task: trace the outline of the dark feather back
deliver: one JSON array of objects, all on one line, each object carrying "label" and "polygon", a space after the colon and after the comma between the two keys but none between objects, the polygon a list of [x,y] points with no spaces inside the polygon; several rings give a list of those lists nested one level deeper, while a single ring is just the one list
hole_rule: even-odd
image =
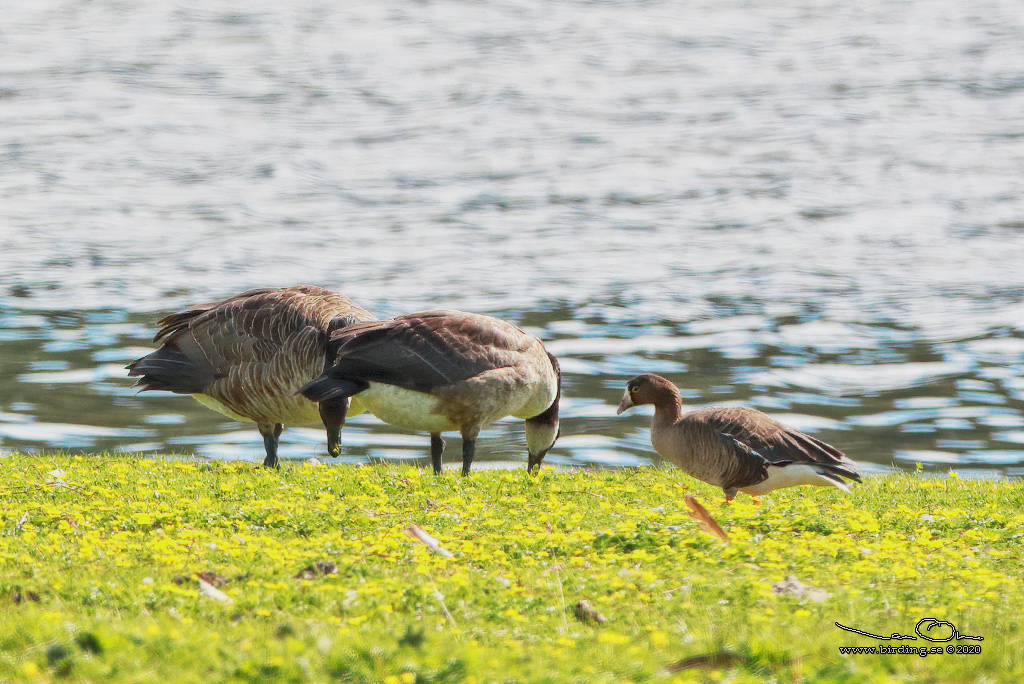
[{"label": "dark feather back", "polygon": [[163,344],[160,349],[128,365],[130,376],[141,376],[137,383],[143,390],[157,389],[186,394],[208,394],[243,416],[267,418],[279,397],[290,397],[297,387],[317,376],[327,365],[326,346],[330,332],[358,321],[373,319],[372,315],[342,295],[319,287],[301,286],[250,290],[220,301],[200,305],[163,317],[154,340]]},{"label": "dark feather back", "polygon": [[696,421],[703,422],[747,445],[769,462],[789,460],[796,462],[819,463],[847,466],[851,464],[841,451],[824,442],[782,424],[761,411],[745,407],[712,407],[691,412],[686,417]]},{"label": "dark feather back", "polygon": [[379,382],[423,392],[463,381],[488,370],[516,365],[518,354],[533,338],[511,324],[486,316],[453,311],[434,311],[357,324],[334,333],[329,348],[335,363],[326,373],[333,378],[366,382]]},{"label": "dark feather back", "polygon": [[723,471],[722,486],[725,490],[755,485],[767,479],[769,462],[758,451],[731,435],[725,432],[717,434],[726,444],[728,456],[723,459],[722,466]]}]

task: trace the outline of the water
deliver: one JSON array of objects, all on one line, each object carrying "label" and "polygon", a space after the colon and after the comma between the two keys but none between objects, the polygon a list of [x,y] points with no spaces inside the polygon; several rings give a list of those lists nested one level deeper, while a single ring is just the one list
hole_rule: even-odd
[{"label": "water", "polygon": [[[567,372],[563,435],[549,462],[617,466],[647,463],[652,456],[644,415],[613,416],[626,379],[641,371],[662,372],[682,386],[688,404],[747,402],[828,440],[874,471],[892,466],[987,475],[1024,473],[1024,21],[1018,2],[904,1],[757,3],[388,1],[364,3],[205,3],[202,9],[145,1],[7,3],[0,38],[0,449],[193,453],[212,458],[261,460],[262,446],[254,427],[228,421],[186,397],[135,393],[122,366],[146,352],[160,314],[253,287],[313,283],[341,291],[380,315],[446,306],[491,313],[520,323],[545,339]],[[359,417],[345,430],[346,460],[423,458],[429,441]],[[523,454],[522,426],[510,420],[485,432],[477,458],[505,462]],[[285,431],[283,457],[323,455],[322,431],[312,426]]]}]

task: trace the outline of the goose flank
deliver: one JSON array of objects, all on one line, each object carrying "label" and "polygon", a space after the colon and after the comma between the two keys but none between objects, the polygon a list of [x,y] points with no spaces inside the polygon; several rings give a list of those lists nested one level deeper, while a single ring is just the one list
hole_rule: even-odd
[{"label": "goose flank", "polygon": [[345,420],[345,399],[356,395],[361,405],[385,422],[406,429],[428,432],[431,436],[431,458],[435,473],[440,473],[444,441],[440,433],[459,430],[463,440],[462,476],[468,475],[474,457],[477,435],[482,428],[509,414],[525,420],[529,471],[538,467],[558,436],[558,407],[562,383],[557,360],[546,351],[538,338],[503,320],[484,315],[448,310],[415,313],[390,319],[361,323],[332,332],[329,351],[334,363],[323,375],[299,390],[307,398],[320,403],[331,454],[340,451],[340,432]]},{"label": "goose flank", "polygon": [[297,389],[320,375],[328,365],[327,346],[331,332],[361,321],[374,320],[374,316],[340,294],[313,285],[250,290],[221,301],[201,305],[162,318],[153,342],[162,342],[160,349],[127,365],[129,375],[142,390],[160,390],[193,395],[199,402],[236,420],[255,422],[265,442],[265,466],[278,467],[278,441],[285,424],[310,424],[320,421],[318,406],[295,393]]},{"label": "goose flank", "polygon": [[618,415],[635,405],[652,404],[656,407],[651,428],[652,445],[658,454],[695,478],[722,488],[729,501],[740,491],[755,497],[783,487],[799,485],[830,486],[849,491],[846,480],[860,481],[856,464],[832,446],[780,423],[761,411],[746,407],[708,407],[684,413],[678,387],[657,374],[642,374],[630,380],[617,411]]}]

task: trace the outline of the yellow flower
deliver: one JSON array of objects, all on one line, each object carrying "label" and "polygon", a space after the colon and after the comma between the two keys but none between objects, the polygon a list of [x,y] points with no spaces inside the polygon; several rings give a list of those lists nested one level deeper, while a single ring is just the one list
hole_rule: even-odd
[{"label": "yellow flower", "polygon": [[631,640],[629,636],[611,631],[602,631],[597,638],[598,643],[617,645],[621,645],[628,644]]}]

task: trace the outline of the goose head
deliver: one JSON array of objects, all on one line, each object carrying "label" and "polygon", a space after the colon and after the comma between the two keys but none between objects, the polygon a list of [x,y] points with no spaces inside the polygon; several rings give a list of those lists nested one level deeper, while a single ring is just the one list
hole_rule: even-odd
[{"label": "goose head", "polygon": [[555,414],[552,419],[543,418],[544,414],[540,416],[525,421],[525,432],[528,450],[528,471],[532,471],[540,466],[543,459],[560,435],[559,421],[557,415],[557,406],[555,405]]},{"label": "goose head", "polygon": [[649,373],[634,377],[628,382],[622,399],[617,409],[618,416],[628,409],[637,406],[647,404],[659,405],[673,403],[679,391],[673,383],[658,375]]},{"label": "goose head", "polygon": [[525,421],[525,433],[528,450],[528,472],[532,472],[536,467],[537,471],[543,459],[560,435],[560,423],[558,414],[561,391],[561,382],[560,367],[555,357],[548,352],[549,360],[555,372],[557,384],[556,395],[551,405],[542,413]]}]

